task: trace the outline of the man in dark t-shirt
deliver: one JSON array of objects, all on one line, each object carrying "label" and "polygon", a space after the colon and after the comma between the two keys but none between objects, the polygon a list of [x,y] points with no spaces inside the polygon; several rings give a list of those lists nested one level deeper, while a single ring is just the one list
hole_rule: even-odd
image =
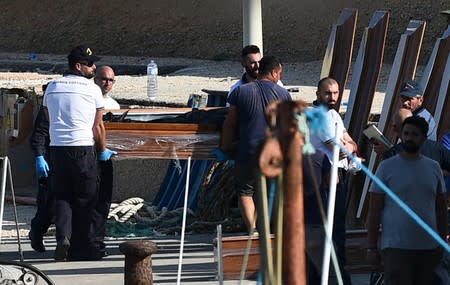
[{"label": "man in dark t-shirt", "polygon": [[227,100],[230,105],[229,112],[223,126],[220,149],[225,152],[229,152],[235,133],[236,128],[239,132],[239,141],[238,152],[235,162],[235,188],[238,194],[239,207],[248,229],[250,231],[256,227],[255,214],[255,204],[253,200],[254,191],[259,188],[260,179],[257,164],[257,156],[259,148],[266,136],[265,132],[267,125],[265,117],[265,109],[272,101],[279,100],[292,100],[288,91],[276,84],[281,79],[282,66],[280,62],[277,58],[270,56],[265,56],[260,60],[258,80],[247,84],[241,85],[232,92]]}]

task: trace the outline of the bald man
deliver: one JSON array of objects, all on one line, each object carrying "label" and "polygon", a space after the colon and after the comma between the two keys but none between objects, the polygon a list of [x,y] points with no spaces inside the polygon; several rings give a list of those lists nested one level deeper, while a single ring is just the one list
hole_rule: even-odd
[{"label": "bald man", "polygon": [[[427,139],[423,144],[421,148],[421,154],[430,158],[438,162],[443,170],[450,171],[450,151],[443,146],[439,143],[431,139]],[[400,108],[397,112],[394,117],[393,125],[394,131],[400,134],[400,130],[403,123],[406,118],[413,116],[413,113],[409,109],[405,108]],[[385,152],[382,159],[386,159],[400,153],[403,149],[402,143],[400,142],[393,147]]]},{"label": "bald man", "polygon": [[115,82],[115,73],[113,69],[109,66],[102,66],[97,68],[96,73],[94,80],[96,84],[100,87],[102,92],[105,106],[105,109],[120,109],[120,106],[116,100],[109,96],[109,94]]},{"label": "bald man", "polygon": [[[107,256],[106,245],[104,241],[104,237],[106,232],[106,224],[112,198],[113,184],[113,163],[111,159],[104,161],[99,161],[98,166],[99,178],[100,178],[98,199],[92,217],[91,232],[94,240],[94,244],[101,254],[103,256]],[[113,69],[109,66],[102,66],[97,68],[94,80],[95,82],[101,89],[104,101],[105,109],[120,109],[120,105],[113,98],[108,95],[112,89],[113,85],[115,82],[115,74]],[[72,260],[77,260],[75,256]]]}]

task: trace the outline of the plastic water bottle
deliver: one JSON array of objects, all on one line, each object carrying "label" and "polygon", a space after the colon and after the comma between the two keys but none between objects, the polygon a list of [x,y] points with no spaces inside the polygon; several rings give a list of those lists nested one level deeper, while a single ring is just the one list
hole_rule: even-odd
[{"label": "plastic water bottle", "polygon": [[153,61],[155,60],[151,60],[149,64],[147,66],[147,95],[150,101],[156,100],[155,99],[157,95],[157,81],[158,69],[157,64]]}]

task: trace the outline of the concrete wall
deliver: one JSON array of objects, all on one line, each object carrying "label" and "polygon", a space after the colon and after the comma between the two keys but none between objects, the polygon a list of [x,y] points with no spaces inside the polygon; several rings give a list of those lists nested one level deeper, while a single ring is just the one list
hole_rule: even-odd
[{"label": "concrete wall", "polygon": [[[226,59],[237,58],[242,44],[242,1],[237,0],[217,1],[183,0],[124,1],[120,0],[74,1],[62,0],[58,1],[44,0],[39,1],[25,0],[8,1],[0,0],[1,7],[0,12],[0,52],[29,52],[66,54],[71,47],[80,43],[90,43],[98,53],[108,55],[126,55],[152,57],[185,57],[215,59]],[[262,0],[263,10],[263,31],[265,52],[279,56],[285,61],[307,61],[321,59],[324,54],[327,41],[332,25],[338,18],[342,8],[357,8],[359,12],[357,32],[357,43],[375,10],[391,10],[391,16],[385,60],[392,60],[398,44],[399,37],[404,31],[410,19],[425,20],[427,25],[421,62],[426,62],[436,38],[440,36],[447,26],[446,19],[438,12],[450,8],[447,0],[418,0],[414,1],[398,0],[342,0],[338,1],[322,0],[311,1],[303,0]]]}]

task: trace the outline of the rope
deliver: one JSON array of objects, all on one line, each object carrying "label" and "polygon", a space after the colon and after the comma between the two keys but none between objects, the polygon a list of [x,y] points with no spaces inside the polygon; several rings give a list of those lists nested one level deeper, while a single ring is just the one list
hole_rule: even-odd
[{"label": "rope", "polygon": [[129,220],[129,218],[133,216],[144,204],[144,199],[137,197],[127,199],[119,204],[111,204],[110,213],[108,215],[108,219],[112,218],[116,221],[121,222],[125,222]]}]

